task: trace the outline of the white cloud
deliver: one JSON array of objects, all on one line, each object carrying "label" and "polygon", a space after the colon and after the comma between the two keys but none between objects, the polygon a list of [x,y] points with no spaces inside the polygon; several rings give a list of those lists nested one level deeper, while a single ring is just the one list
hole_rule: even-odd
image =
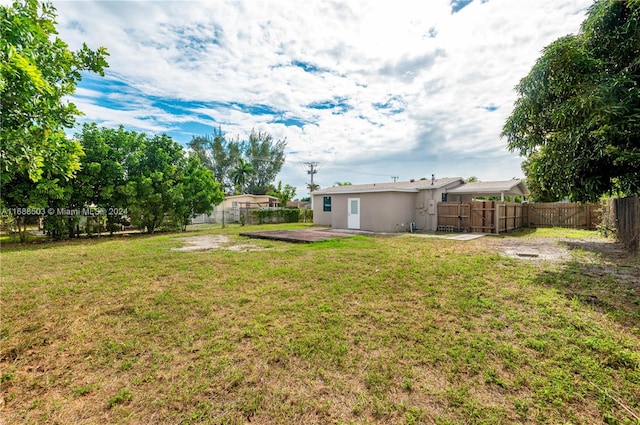
[{"label": "white cloud", "polygon": [[[287,137],[289,154],[280,179],[299,188],[298,195],[304,195],[306,175],[300,171],[302,161],[317,161],[323,165],[315,180],[325,186],[337,181],[363,182],[389,180],[392,174],[404,179],[436,175],[478,176],[483,180],[510,178],[521,174],[518,156],[508,153],[499,132],[515,101],[514,85],[527,74],[543,47],[559,37],[577,31],[592,0],[477,0],[453,15],[448,0],[376,2],[366,1],[301,2],[291,0],[278,2],[257,1],[175,2],[151,1],[57,1],[60,36],[76,49],[85,41],[93,48],[104,44],[110,51],[108,75],[122,80],[132,87],[131,92],[98,94],[79,89],[76,102],[90,120],[154,132],[179,128],[187,119],[205,125],[219,126],[230,135],[246,136],[252,128],[270,133],[275,139]],[[193,117],[178,115],[148,100],[148,96],[166,101],[198,102]],[[250,114],[250,110],[226,105],[264,105],[284,116]],[[272,122],[284,117],[309,123],[299,128]],[[338,102],[337,108],[317,108],[323,102]]]}]

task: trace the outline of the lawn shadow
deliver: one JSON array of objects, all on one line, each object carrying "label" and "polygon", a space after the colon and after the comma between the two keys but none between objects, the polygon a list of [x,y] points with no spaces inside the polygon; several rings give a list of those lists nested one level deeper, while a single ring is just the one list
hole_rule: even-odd
[{"label": "lawn shadow", "polygon": [[605,314],[620,324],[628,328],[635,334],[640,335],[640,257],[634,256],[625,250],[621,244],[610,240],[594,240],[577,239],[560,241],[571,251],[572,258],[560,268],[554,271],[546,270],[537,277],[535,282],[554,288],[564,295],[569,299],[575,299],[597,311]]},{"label": "lawn shadow", "polygon": [[497,235],[490,235],[493,237],[525,237],[530,236],[536,233],[537,229],[536,228],[520,227],[509,232],[501,233]]},{"label": "lawn shadow", "polygon": [[68,238],[57,240],[44,235],[33,236],[32,234],[25,243],[18,240],[8,240],[0,242],[0,252],[9,252],[27,250],[37,250],[54,248],[67,245],[90,243],[99,243],[122,239],[136,238],[136,239],[174,233],[179,235],[185,232],[177,232],[161,231],[151,234],[135,231],[128,232],[117,232],[113,234],[106,233],[89,235],[83,234],[78,237]]}]

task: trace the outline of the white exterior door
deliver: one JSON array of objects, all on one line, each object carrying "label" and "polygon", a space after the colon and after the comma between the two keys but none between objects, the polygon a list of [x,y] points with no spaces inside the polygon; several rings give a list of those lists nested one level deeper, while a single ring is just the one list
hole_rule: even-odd
[{"label": "white exterior door", "polygon": [[348,229],[360,229],[360,198],[348,198]]}]

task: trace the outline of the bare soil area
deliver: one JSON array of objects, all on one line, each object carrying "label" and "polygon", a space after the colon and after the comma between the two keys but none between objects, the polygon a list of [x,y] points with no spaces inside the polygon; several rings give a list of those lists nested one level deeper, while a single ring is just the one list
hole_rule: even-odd
[{"label": "bare soil area", "polygon": [[615,276],[629,283],[640,287],[640,257],[634,257],[624,250],[622,246],[611,239],[595,238],[550,238],[546,237],[538,238],[513,238],[509,237],[499,238],[489,236],[482,239],[487,247],[507,256],[524,260],[539,261],[543,260],[564,263],[572,260],[585,266],[582,271],[587,275],[593,277],[600,277],[608,275]]},{"label": "bare soil area", "polygon": [[184,246],[177,248],[172,248],[172,250],[179,251],[206,251],[214,249],[223,249],[233,251],[256,251],[266,249],[255,244],[247,243],[235,243],[228,236],[222,235],[199,235],[201,236],[184,237],[176,239],[184,243]]},{"label": "bare soil area", "polygon": [[599,311],[605,312],[614,312],[619,322],[628,326],[640,334],[638,326],[640,322],[640,257],[631,255],[619,244],[610,239],[596,238],[554,238],[544,237],[536,238],[496,237],[487,236],[479,240],[484,246],[501,254],[524,261],[541,261],[557,263],[559,268],[543,271],[539,278],[540,283],[551,285],[571,299],[575,298]]}]

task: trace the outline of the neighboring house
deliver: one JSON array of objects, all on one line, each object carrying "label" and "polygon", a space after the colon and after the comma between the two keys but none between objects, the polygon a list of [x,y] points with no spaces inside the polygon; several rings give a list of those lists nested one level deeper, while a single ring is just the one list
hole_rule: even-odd
[{"label": "neighboring house", "polygon": [[289,208],[310,209],[311,205],[310,201],[291,201],[287,202],[287,208]]},{"label": "neighboring house", "polygon": [[436,231],[438,226],[437,203],[443,201],[454,201],[465,202],[480,196],[525,196],[528,192],[522,180],[512,180],[505,182],[482,182],[465,184],[462,177],[381,183],[332,187],[313,192],[314,224],[328,226],[339,229],[355,229],[389,233],[409,230],[413,227],[422,231]]},{"label": "neighboring house", "polygon": [[192,224],[211,223],[234,222],[240,221],[241,215],[253,209],[268,208],[275,208],[279,206],[279,201],[276,197],[268,195],[261,195],[243,194],[239,195],[227,196],[220,205],[215,206],[211,215],[202,214],[196,217],[192,220]]},{"label": "neighboring house", "polygon": [[478,197],[496,197],[503,201],[505,200],[505,197],[518,197],[523,201],[529,193],[524,180],[514,179],[513,180],[489,182],[475,182],[467,183],[461,186],[448,190],[447,201],[451,201],[468,202]]},{"label": "neighboring house", "polygon": [[435,231],[437,227],[437,202],[442,200],[447,190],[464,184],[463,178],[443,178],[439,179],[417,180],[400,182],[342,186],[336,186],[313,192],[314,224],[329,226],[340,229],[358,229],[379,232],[394,232],[408,230],[412,222],[419,230]]},{"label": "neighboring house", "polygon": [[261,195],[244,194],[240,195],[234,195],[225,197],[224,201],[216,207],[225,209],[234,208],[247,208],[254,209],[258,208],[277,207],[279,206],[279,201],[276,197],[268,195]]}]

